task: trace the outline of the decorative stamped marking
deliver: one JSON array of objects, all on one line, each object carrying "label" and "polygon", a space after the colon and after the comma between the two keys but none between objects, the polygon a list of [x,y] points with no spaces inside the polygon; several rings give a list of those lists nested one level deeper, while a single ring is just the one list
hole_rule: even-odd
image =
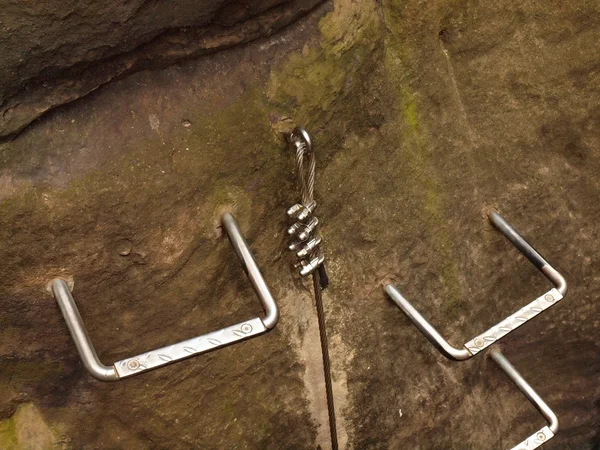
[{"label": "decorative stamped marking", "polygon": [[532,435],[524,441],[519,444],[510,450],[531,450],[536,449],[549,440],[554,437],[554,433],[546,426],[537,432]]},{"label": "decorative stamped marking", "polygon": [[114,366],[120,379],[124,378],[180,360],[196,355],[204,353],[265,332],[267,329],[260,318],[255,318],[248,321],[241,323],[213,332],[139,355],[116,362]]},{"label": "decorative stamped marking", "polygon": [[564,297],[554,288],[547,293],[539,297],[535,300],[498,324],[468,342],[464,345],[472,355],[475,355],[506,335],[536,316],[545,310],[559,302]]}]

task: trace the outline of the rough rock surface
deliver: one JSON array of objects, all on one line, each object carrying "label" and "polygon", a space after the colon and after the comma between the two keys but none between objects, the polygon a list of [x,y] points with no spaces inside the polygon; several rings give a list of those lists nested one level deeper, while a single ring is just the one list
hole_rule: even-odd
[{"label": "rough rock surface", "polygon": [[[300,449],[329,447],[316,320],[308,285],[295,277],[286,248],[284,209],[296,200],[292,158],[277,132],[288,118],[307,127],[315,140],[319,164],[317,194],[331,285],[325,292],[341,447],[348,449],[482,450],[512,447],[544,424],[543,419],[484,354],[461,364],[443,359],[382,292],[382,284],[390,279],[455,345],[466,341],[549,289],[547,281],[486,221],[483,212],[494,206],[566,276],[571,288],[565,300],[503,340],[504,353],[558,414],[562,429],[544,449],[597,450],[600,446],[600,361],[598,289],[600,196],[600,7],[594,2],[543,4],[526,0],[493,3],[480,0],[418,2],[337,0],[325,3],[272,36],[163,68],[137,72],[112,82],[77,101],[43,115],[11,141],[0,144],[0,255],[3,281],[0,294],[0,448],[105,449]],[[223,210],[233,210],[281,307],[281,322],[270,334],[118,383],[95,382],[84,370],[54,300],[44,289],[53,276],[73,277],[75,297],[102,360],[106,363],[260,314],[260,307],[217,223]]]},{"label": "rough rock surface", "polygon": [[235,1],[214,0],[199,2],[187,0],[160,2],[148,0],[78,2],[74,0],[60,1],[49,0],[27,4],[13,0],[4,0],[0,5],[0,61],[0,137],[14,135],[47,111],[85,95],[116,78],[142,69],[164,67],[175,62],[215,51],[271,34],[304,15],[324,0],[285,0]]}]

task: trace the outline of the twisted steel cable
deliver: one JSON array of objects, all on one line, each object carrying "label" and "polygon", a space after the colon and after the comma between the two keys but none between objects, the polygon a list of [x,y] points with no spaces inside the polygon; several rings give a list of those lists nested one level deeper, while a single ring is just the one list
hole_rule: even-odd
[{"label": "twisted steel cable", "polygon": [[[327,286],[327,277],[322,263],[317,269],[312,272],[313,288],[317,312],[325,385],[332,450],[338,450],[337,430],[331,372],[326,323],[322,294],[322,286]],[[296,167],[301,189],[302,202],[303,206],[307,207],[314,202],[314,189],[316,177],[316,162],[313,150],[303,137],[306,132],[300,130],[291,135],[296,148]],[[321,254],[318,245],[309,254],[309,260]],[[307,157],[308,171],[304,169],[304,157]]]}]

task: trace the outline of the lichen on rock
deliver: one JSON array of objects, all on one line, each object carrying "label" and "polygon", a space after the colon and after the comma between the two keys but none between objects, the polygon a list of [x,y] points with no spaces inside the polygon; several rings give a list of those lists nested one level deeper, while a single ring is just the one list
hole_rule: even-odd
[{"label": "lichen on rock", "polygon": [[63,450],[68,448],[57,434],[46,422],[40,411],[34,404],[29,403],[20,405],[12,417],[4,420],[0,421],[0,447],[4,450]]}]

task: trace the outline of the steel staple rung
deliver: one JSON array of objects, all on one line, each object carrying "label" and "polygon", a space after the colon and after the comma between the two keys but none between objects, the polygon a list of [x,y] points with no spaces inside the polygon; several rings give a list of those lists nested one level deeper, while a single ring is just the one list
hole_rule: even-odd
[{"label": "steel staple rung", "polygon": [[545,402],[506,358],[496,345],[489,350],[489,355],[495,362],[508,376],[521,392],[544,417],[548,424],[544,427],[511,449],[513,450],[532,450],[537,448],[544,444],[556,434],[559,426],[558,417]]},{"label": "steel staple rung", "polygon": [[492,212],[489,216],[491,223],[554,284],[555,288],[540,297],[480,335],[468,342],[461,348],[454,347],[425,319],[403,295],[391,284],[385,285],[385,291],[388,295],[403,311],[432,344],[447,358],[455,360],[465,360],[470,358],[527,322],[545,310],[558,303],[565,295],[567,291],[567,284],[563,276],[554,268],[523,238],[496,212]]},{"label": "steel staple rung", "polygon": [[266,313],[265,317],[253,319],[200,336],[116,362],[113,366],[105,366],[100,362],[69,288],[64,280],[58,278],[52,281],[52,290],[66,322],[84,366],[94,377],[102,381],[115,381],[222,347],[240,341],[257,336],[270,330],[277,324],[279,317],[279,310],[259,269],[249,247],[241,233],[233,217],[228,212],[222,216],[221,221],[233,248]]},{"label": "steel staple rung", "polygon": [[247,321],[165,347],[116,362],[114,366],[120,379],[127,377],[197,355],[253,337],[268,331],[261,319],[255,318]]}]

